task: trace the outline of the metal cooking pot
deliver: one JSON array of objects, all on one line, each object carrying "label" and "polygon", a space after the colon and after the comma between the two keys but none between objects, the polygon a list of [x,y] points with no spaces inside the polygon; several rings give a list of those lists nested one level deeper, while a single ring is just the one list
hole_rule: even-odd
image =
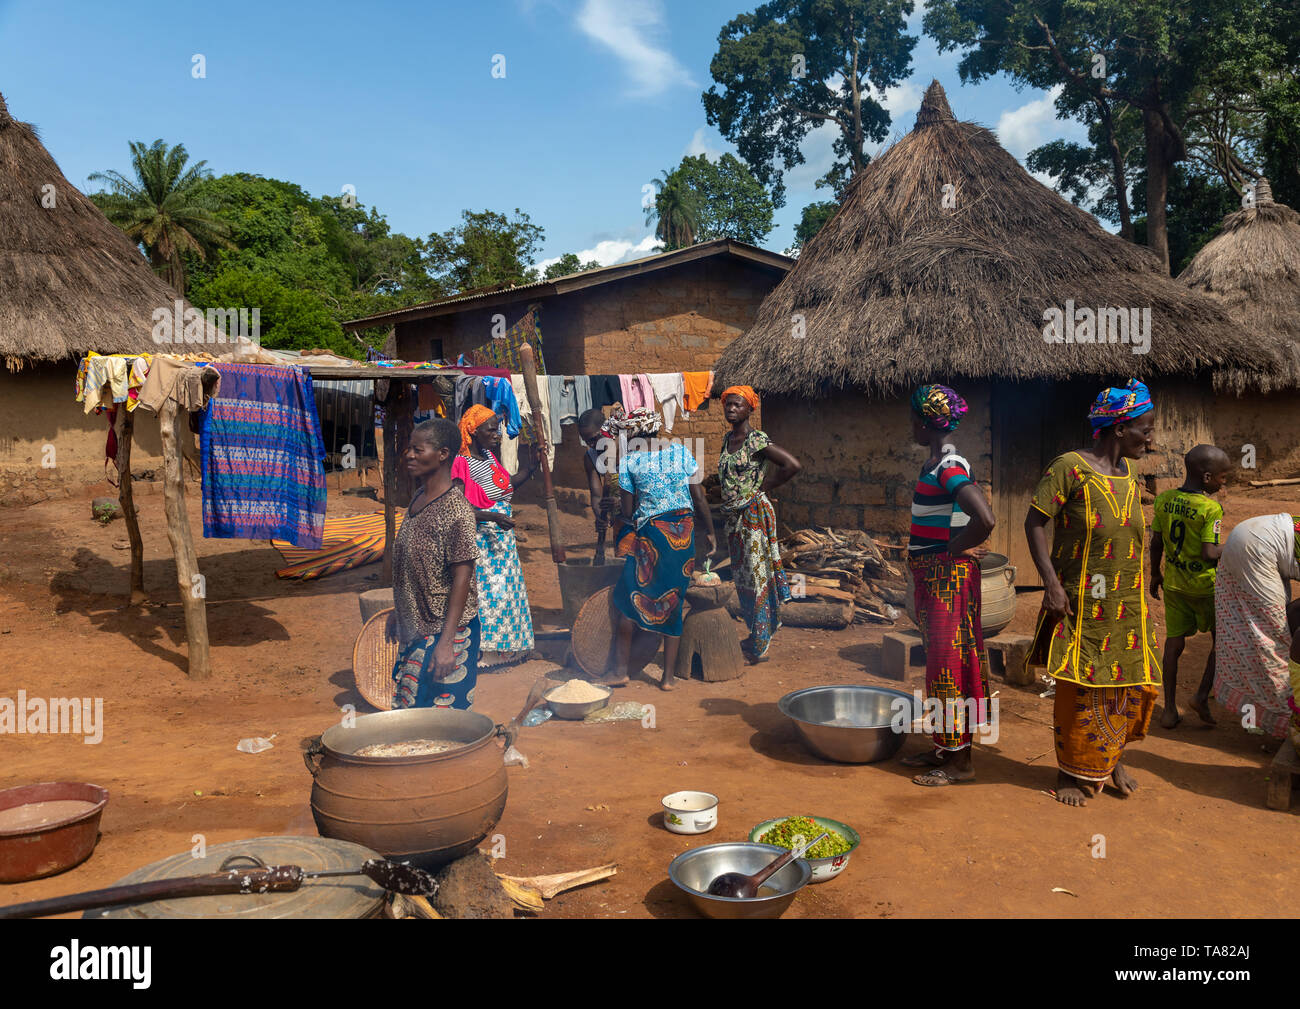
[{"label": "metal cooking pot", "polygon": [[[508,784],[503,752],[513,741],[513,732],[472,711],[434,708],[408,708],[370,714],[328,729],[304,754],[304,760],[314,779],[310,803],[319,834],[364,845],[389,858],[433,869],[469,853],[490,833],[504,811]],[[454,740],[465,745],[439,753],[398,757],[356,756],[356,750],[378,743],[426,739]]]}]

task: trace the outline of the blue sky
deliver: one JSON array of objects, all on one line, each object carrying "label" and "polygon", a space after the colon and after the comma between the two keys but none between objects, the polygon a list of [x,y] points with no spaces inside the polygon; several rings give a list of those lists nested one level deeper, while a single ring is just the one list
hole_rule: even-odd
[{"label": "blue sky", "polygon": [[[246,2],[151,4],[127,0],[107,4],[42,0],[0,0],[0,88],[16,118],[33,122],[70,182],[86,190],[93,170],[128,169],[128,140],[181,142],[216,173],[245,171],[295,182],[315,195],[338,194],[349,183],[362,204],[377,206],[396,230],[420,236],[455,225],[462,209],[524,210],[546,230],[545,259],[571,251],[609,263],[646,254],[651,244],[641,205],[643,186],[688,153],[715,155],[730,148],[706,121],[699,95],[712,83],[707,70],[721,25],[756,6],[756,0],[484,0],[480,2]],[[945,86],[956,116],[989,125],[1017,158],[1051,137],[1083,138],[1082,126],[1055,120],[1049,94],[1015,89],[1005,77],[963,88],[956,74],[957,54],[940,55],[924,35],[915,48],[912,75],[885,96],[895,139],[910,128],[922,92],[933,76]],[[788,200],[766,245],[778,252],[789,245],[803,205],[826,196],[812,185],[829,165],[829,137],[813,135],[804,146],[809,162],[787,176]],[[493,77],[493,59],[504,55],[505,77]],[[206,77],[194,77],[194,55],[204,58]],[[921,36],[919,4],[910,31]]]}]

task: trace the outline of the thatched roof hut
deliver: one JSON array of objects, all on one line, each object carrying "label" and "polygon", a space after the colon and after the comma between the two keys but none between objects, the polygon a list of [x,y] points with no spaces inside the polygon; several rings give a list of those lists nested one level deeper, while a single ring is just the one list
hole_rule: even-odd
[{"label": "thatched roof hut", "polygon": [[[919,382],[942,381],[955,385],[972,406],[955,442],[990,491],[998,526],[991,544],[1020,567],[1021,582],[1034,580],[1021,529],[1032,487],[1051,457],[1087,443],[1086,409],[1099,387],[1137,377],[1149,381],[1156,396],[1159,452],[1141,467],[1154,480],[1181,477],[1181,454],[1210,435],[1207,407],[1214,370],[1277,364],[1270,341],[1234,323],[1222,303],[1170,279],[1152,253],[1105,231],[1094,218],[1030,176],[987,128],[956,120],[937,80],[927,88],[914,129],[861,171],[849,186],[839,211],[807,245],[796,264],[760,307],[755,324],[719,357],[715,386],[747,383],[763,394],[762,424],[776,442],[800,455],[805,471],[781,493],[781,521],[854,526],[903,536],[921,457],[912,442],[906,396]],[[1103,317],[1111,340],[1097,340]],[[1079,322],[1067,336],[1066,313]]]},{"label": "thatched roof hut", "polygon": [[[848,387],[879,394],[894,394],[925,381],[966,378],[1063,379],[1080,376],[1174,375],[1260,360],[1268,346],[1230,323],[1221,306],[1204,296],[1193,296],[1164,273],[1152,252],[1105,232],[1094,218],[1033,178],[985,127],[956,120],[937,80],[927,89],[913,130],[860,172],[849,186],[840,210],[806,246],[794,268],[764,302],[755,325],[725,351],[717,365],[720,382],[741,381],[763,391],[814,397]],[[1122,343],[1046,343],[1044,311],[1066,306],[1151,309],[1150,353],[1138,354]],[[805,338],[791,338],[801,315]]]},{"label": "thatched roof hut", "polygon": [[1283,370],[1233,369],[1215,374],[1216,386],[1238,392],[1250,389],[1271,391],[1300,385],[1300,213],[1274,201],[1268,180],[1261,177],[1256,186],[1255,205],[1227,215],[1218,234],[1203,247],[1178,278],[1192,289],[1221,299],[1242,330],[1268,340],[1283,358]]},{"label": "thatched roof hut", "polygon": [[61,360],[92,350],[103,353],[158,352],[152,334],[154,309],[171,308],[178,294],[154,274],[144,257],[89,199],[68,182],[30,124],[14,120],[0,94],[0,354],[13,370],[24,360]]}]

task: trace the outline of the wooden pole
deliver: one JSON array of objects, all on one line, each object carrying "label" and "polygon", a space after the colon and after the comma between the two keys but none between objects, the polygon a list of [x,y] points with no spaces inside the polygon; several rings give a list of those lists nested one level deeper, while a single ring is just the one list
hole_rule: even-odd
[{"label": "wooden pole", "polygon": [[142,576],[143,548],[137,513],[134,505],[131,469],[131,456],[134,414],[122,406],[117,412],[115,423],[117,446],[116,466],[119,474],[119,498],[130,542],[130,567],[129,598],[132,605],[145,601]]},{"label": "wooden pole", "polygon": [[564,564],[566,559],[563,533],[560,524],[557,504],[549,465],[537,385],[537,375],[534,351],[527,342],[520,346],[520,351],[526,395],[532,412],[533,424],[538,440],[539,467],[541,471],[546,504],[552,556],[555,563]]},{"label": "wooden pole", "polygon": [[177,404],[168,398],[159,412],[159,417],[164,463],[164,493],[168,535],[175,559],[178,585],[185,615],[188,644],[188,675],[195,680],[207,679],[211,672],[205,601],[206,592],[198,567],[184,497],[182,458],[177,432]]},{"label": "wooden pole", "polygon": [[393,548],[396,532],[395,509],[396,485],[396,425],[392,410],[392,392],[400,383],[388,381],[389,396],[385,398],[383,429],[383,468],[382,472],[385,522],[385,541],[381,582],[384,587],[393,585]]}]

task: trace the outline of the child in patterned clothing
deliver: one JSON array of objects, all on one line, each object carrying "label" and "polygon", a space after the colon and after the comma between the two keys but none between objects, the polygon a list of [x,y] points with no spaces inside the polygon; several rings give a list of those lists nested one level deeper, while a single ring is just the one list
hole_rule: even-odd
[{"label": "child in patterned clothing", "polygon": [[1163,655],[1165,704],[1161,724],[1166,729],[1174,728],[1181,720],[1176,701],[1178,665],[1187,637],[1206,630],[1212,635],[1212,646],[1200,684],[1189,706],[1205,724],[1215,725],[1207,703],[1214,682],[1216,654],[1213,645],[1215,571],[1222,551],[1221,522],[1224,509],[1212,498],[1222,487],[1231,464],[1227,454],[1217,447],[1201,444],[1185,455],[1186,479],[1181,487],[1163,492],[1155,499],[1150,550],[1151,561],[1150,594],[1158,600],[1162,584],[1165,590],[1166,641]]}]

